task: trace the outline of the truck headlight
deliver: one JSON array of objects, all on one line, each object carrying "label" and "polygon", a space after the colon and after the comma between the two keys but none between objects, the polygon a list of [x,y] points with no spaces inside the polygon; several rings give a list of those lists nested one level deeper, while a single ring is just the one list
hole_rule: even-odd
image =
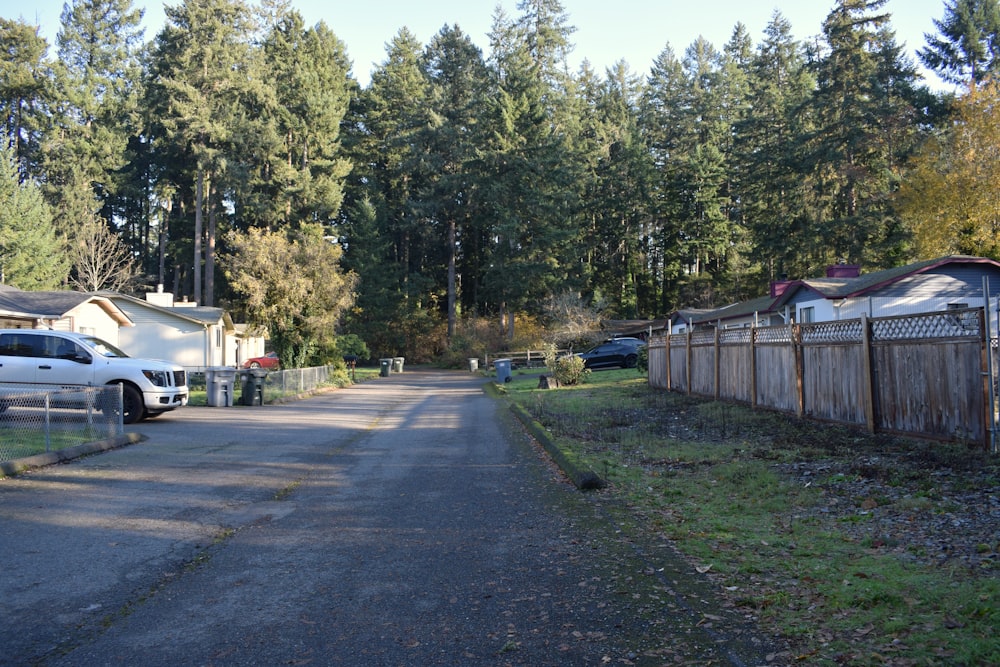
[{"label": "truck headlight", "polygon": [[143,370],[143,374],[154,386],[163,387],[169,386],[168,382],[167,373],[163,371]]}]

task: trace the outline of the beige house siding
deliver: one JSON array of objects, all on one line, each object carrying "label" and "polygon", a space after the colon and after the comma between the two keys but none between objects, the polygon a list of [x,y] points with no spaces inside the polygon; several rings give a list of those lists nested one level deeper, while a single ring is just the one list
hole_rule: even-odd
[{"label": "beige house siding", "polygon": [[121,348],[133,356],[170,360],[192,371],[203,370],[207,367],[225,365],[224,345],[225,341],[224,327],[220,325],[208,325],[175,316],[161,309],[147,308],[130,302],[118,301],[119,306],[128,314],[136,326],[121,331]]}]

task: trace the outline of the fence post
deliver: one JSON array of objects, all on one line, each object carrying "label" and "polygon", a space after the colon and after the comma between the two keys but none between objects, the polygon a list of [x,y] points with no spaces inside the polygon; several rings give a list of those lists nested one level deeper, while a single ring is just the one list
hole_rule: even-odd
[{"label": "fence post", "polygon": [[[986,451],[993,452],[995,445],[994,397],[993,386],[991,339],[988,321],[987,306],[976,311],[979,321],[979,326],[981,350],[981,362],[983,385],[984,416],[987,420],[984,426],[984,447]],[[988,279],[983,277],[985,301],[988,305]]]},{"label": "fence post", "polygon": [[671,362],[670,358],[671,352],[671,340],[672,334],[668,331],[665,338],[666,344],[665,364],[666,376],[666,389],[669,393],[671,389],[672,380],[671,375]]},{"label": "fence post", "polygon": [[717,402],[721,397],[720,385],[720,368],[721,364],[720,345],[720,328],[718,325],[715,330],[714,337],[715,362],[714,365],[714,398]]},{"label": "fence post", "polygon": [[51,431],[50,424],[51,420],[50,409],[50,404],[51,392],[45,392],[44,409],[44,425],[45,451],[47,452],[51,451]]},{"label": "fence post", "polygon": [[804,386],[803,373],[804,357],[801,335],[801,327],[793,322],[789,324],[790,340],[794,358],[796,382],[796,413],[799,418],[804,417]]},{"label": "fence post", "polygon": [[758,403],[757,396],[757,372],[756,349],[756,340],[757,326],[755,324],[751,326],[750,333],[749,349],[750,357],[750,379],[751,385],[750,389],[751,401],[751,407],[756,408]]},{"label": "fence post", "polygon": [[691,383],[692,375],[692,333],[689,326],[686,339],[686,352],[687,356],[686,373],[686,391],[688,395],[692,395],[692,387]]},{"label": "fence post", "polygon": [[861,386],[863,393],[862,400],[864,405],[866,426],[869,433],[876,433],[876,412],[874,399],[876,388],[871,345],[872,331],[871,324],[866,313],[861,312],[862,358],[862,382]]}]

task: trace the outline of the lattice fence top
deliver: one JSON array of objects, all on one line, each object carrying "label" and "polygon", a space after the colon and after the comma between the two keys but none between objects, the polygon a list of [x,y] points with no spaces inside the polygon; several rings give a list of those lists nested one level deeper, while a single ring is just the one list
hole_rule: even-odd
[{"label": "lattice fence top", "polygon": [[[907,340],[926,340],[946,338],[979,338],[983,327],[982,310],[973,308],[930,313],[874,318],[869,319],[872,342]],[[752,335],[755,344],[760,345],[788,344],[793,342],[793,336],[797,336],[802,344],[860,344],[865,334],[862,319],[810,323],[790,326],[783,325],[755,328],[745,328],[722,330],[718,332],[719,344],[750,344]],[[716,332],[713,328],[690,332],[691,346],[703,346],[716,344]],[[664,343],[673,347],[687,345],[688,334],[666,335]]]},{"label": "lattice fence top", "polygon": [[786,325],[775,326],[760,328],[755,330],[756,340],[756,344],[786,344],[791,342],[792,338],[790,327]]},{"label": "lattice fence top", "polygon": [[751,336],[754,331],[750,328],[734,328],[720,331],[719,339],[721,344],[749,344],[751,340]]},{"label": "lattice fence top", "polygon": [[650,337],[647,344],[648,349],[661,348],[665,348],[669,340],[669,335],[655,335]]},{"label": "lattice fence top", "polygon": [[801,325],[800,329],[801,341],[805,343],[861,343],[863,335],[863,329],[861,320],[845,320],[843,321],[835,321],[805,324]]},{"label": "lattice fence top", "polygon": [[715,340],[715,329],[709,329],[707,330],[699,330],[691,332],[691,345],[699,345],[714,344]]},{"label": "lattice fence top", "polygon": [[917,315],[872,319],[872,341],[947,338],[963,337],[970,338],[979,338],[981,334],[981,311],[977,309],[957,310]]}]

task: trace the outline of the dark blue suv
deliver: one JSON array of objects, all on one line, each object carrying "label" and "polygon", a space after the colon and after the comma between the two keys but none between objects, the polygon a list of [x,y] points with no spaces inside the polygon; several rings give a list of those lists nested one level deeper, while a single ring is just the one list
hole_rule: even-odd
[{"label": "dark blue suv", "polygon": [[586,368],[595,369],[616,367],[627,368],[634,368],[637,364],[639,350],[646,345],[641,339],[621,337],[607,340],[585,352],[576,354],[584,360]]}]

